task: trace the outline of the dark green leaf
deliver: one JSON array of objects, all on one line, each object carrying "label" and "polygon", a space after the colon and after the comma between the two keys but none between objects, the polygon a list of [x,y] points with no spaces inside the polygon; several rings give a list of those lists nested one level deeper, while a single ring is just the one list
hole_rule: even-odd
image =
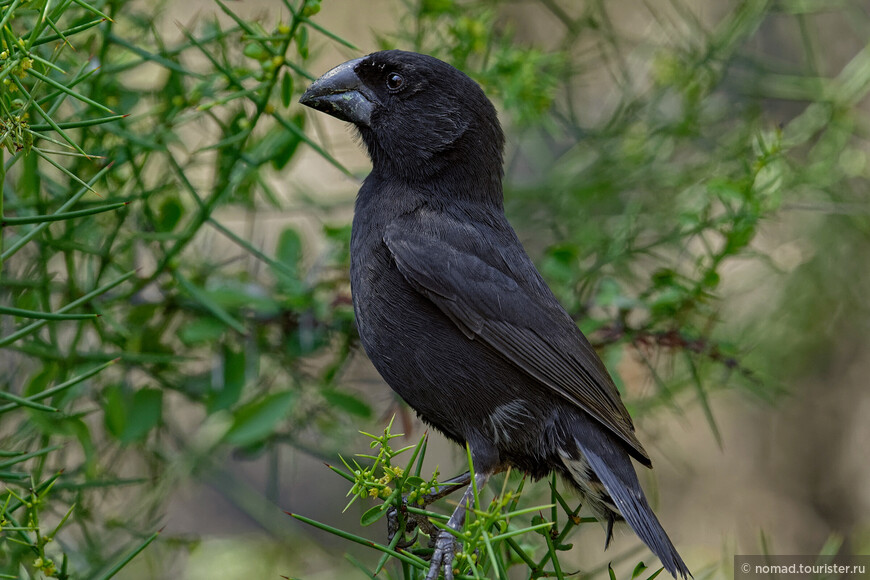
[{"label": "dark green leaf", "polygon": [[243,53],[244,55],[255,60],[262,62],[271,57],[269,53],[261,43],[257,41],[252,41],[244,46]]},{"label": "dark green leaf", "polygon": [[208,407],[208,412],[213,413],[219,410],[227,409],[236,404],[241,396],[245,384],[246,366],[245,352],[241,350],[237,352],[228,346],[223,349],[223,359],[224,371],[222,384],[212,386],[212,394]]},{"label": "dark green leaf", "polygon": [[233,425],[225,436],[225,442],[239,446],[246,446],[256,443],[270,435],[277,426],[286,416],[292,407],[296,397],[295,393],[291,391],[283,391],[263,397],[240,408],[235,414]]},{"label": "dark green leaf", "polygon": [[425,480],[418,476],[412,476],[414,475],[408,477],[405,481],[406,485],[413,487],[419,487],[427,483]]},{"label": "dark green leaf", "polygon": [[44,391],[53,380],[54,382],[57,372],[57,367],[55,364],[47,363],[29,382],[24,392],[25,397],[30,397]]},{"label": "dark green leaf", "polygon": [[742,219],[735,222],[731,231],[726,234],[726,246],[723,252],[726,255],[734,255],[748,245],[756,233],[755,224],[754,220],[748,219]]},{"label": "dark green leaf", "polygon": [[420,4],[420,16],[439,16],[454,10],[454,0],[423,0]]},{"label": "dark green leaf", "polygon": [[279,238],[276,250],[276,259],[288,268],[295,272],[297,269],[302,256],[302,248],[300,236],[297,231],[291,228],[284,229]]},{"label": "dark green leaf", "polygon": [[648,567],[641,561],[635,566],[630,579],[634,580],[640,576]]},{"label": "dark green leaf", "polygon": [[308,29],[304,26],[300,26],[296,34],[295,38],[298,49],[300,56],[304,59],[308,58],[309,53],[308,40]]},{"label": "dark green leaf", "polygon": [[[282,127],[283,138],[277,143],[271,158],[271,165],[277,170],[283,169],[289,162],[297,150],[301,140],[297,134],[285,131]],[[295,116],[290,121],[300,129],[304,128],[304,116],[300,114]]]},{"label": "dark green leaf", "polygon": [[198,317],[181,327],[178,335],[181,341],[188,345],[193,345],[201,343],[214,342],[224,334],[228,327],[218,319],[210,317]]},{"label": "dark green leaf", "polygon": [[179,222],[183,214],[184,208],[178,199],[174,196],[166,199],[160,206],[158,218],[155,224],[156,230],[160,232],[169,232],[175,229]]},{"label": "dark green leaf", "polygon": [[121,385],[113,385],[104,389],[102,396],[104,416],[104,422],[107,429],[116,439],[121,439],[126,428],[127,416],[127,411],[122,391]]},{"label": "dark green leaf", "polygon": [[368,526],[380,520],[386,515],[387,511],[383,505],[378,505],[368,510],[362,515],[361,520],[361,526]]},{"label": "dark green leaf", "polygon": [[351,414],[363,417],[370,417],[372,413],[371,408],[363,401],[354,395],[334,390],[328,389],[323,391],[323,396],[332,407],[337,408]]},{"label": "dark green leaf", "polygon": [[289,71],[286,71],[283,76],[281,86],[281,95],[282,103],[285,107],[289,107],[292,103],[293,87],[293,79]]},{"label": "dark green leaf", "polygon": [[127,414],[125,427],[120,437],[121,443],[131,443],[143,439],[152,429],[158,425],[162,417],[162,407],[163,395],[162,391],[157,389],[144,388],[136,391],[126,410]]}]

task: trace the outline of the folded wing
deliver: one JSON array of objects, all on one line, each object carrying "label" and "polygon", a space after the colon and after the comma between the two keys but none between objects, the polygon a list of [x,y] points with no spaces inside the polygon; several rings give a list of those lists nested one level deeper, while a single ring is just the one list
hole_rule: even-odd
[{"label": "folded wing", "polygon": [[[467,337],[486,342],[543,386],[580,407],[625,442],[632,456],[645,465],[650,466],[649,457],[636,437],[631,419],[620,399],[617,389],[595,351],[545,285],[530,283],[527,276],[517,276],[501,257],[500,251],[489,243],[491,238],[464,224],[461,249],[447,242],[437,233],[398,221],[387,227],[384,239],[399,270],[412,287],[435,303]],[[511,249],[520,255],[528,272],[537,277],[534,267],[517,242]]]}]

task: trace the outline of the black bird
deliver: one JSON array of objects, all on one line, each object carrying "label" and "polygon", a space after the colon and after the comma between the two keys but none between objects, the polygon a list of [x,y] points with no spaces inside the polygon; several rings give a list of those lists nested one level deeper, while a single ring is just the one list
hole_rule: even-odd
[{"label": "black bird", "polygon": [[[504,137],[494,107],[476,82],[450,65],[426,55],[390,49],[341,64],[312,83],[299,102],[355,125],[374,165],[357,196],[351,241],[351,287],[358,331],[366,353],[388,384],[429,424],[457,443],[469,445],[479,488],[493,474],[511,465],[539,479],[555,469],[574,485],[611,534],[613,521],[624,519],[674,577],[691,575],[646,501],[630,458],[650,468],[651,461],[635,434],[633,423],[604,364],[538,273],[504,214],[502,185]],[[434,580],[443,566],[445,578],[453,579],[454,536],[440,532],[427,579]],[[448,524],[460,529],[472,492],[470,485]]]}]

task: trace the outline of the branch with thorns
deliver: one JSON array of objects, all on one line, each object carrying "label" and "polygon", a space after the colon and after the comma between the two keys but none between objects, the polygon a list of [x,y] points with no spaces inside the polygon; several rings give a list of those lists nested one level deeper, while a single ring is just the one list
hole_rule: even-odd
[{"label": "branch with thorns", "polygon": [[686,333],[674,328],[665,330],[653,330],[642,328],[632,328],[620,323],[612,323],[601,328],[595,333],[594,348],[599,349],[626,339],[635,349],[648,351],[652,348],[678,350],[693,353],[720,364],[726,368],[737,372],[746,379],[756,384],[760,383],[754,372],[745,366],[736,358],[723,353],[718,344],[707,338],[690,336]]}]

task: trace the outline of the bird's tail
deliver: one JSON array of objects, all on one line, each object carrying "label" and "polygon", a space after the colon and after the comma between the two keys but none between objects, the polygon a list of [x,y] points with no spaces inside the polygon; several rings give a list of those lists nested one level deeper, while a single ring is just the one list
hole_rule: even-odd
[{"label": "bird's tail", "polygon": [[[588,465],[603,485],[611,501],[604,500],[604,504],[612,504],[632,529],[660,560],[665,569],[675,578],[681,577],[685,580],[691,574],[650,507],[640,485],[629,455],[617,439],[594,424],[577,425],[575,440],[582,455],[581,461]],[[578,479],[578,471],[568,464],[568,470],[574,480]],[[589,481],[575,481],[581,489],[589,489]],[[608,520],[608,540],[613,517]]]}]

